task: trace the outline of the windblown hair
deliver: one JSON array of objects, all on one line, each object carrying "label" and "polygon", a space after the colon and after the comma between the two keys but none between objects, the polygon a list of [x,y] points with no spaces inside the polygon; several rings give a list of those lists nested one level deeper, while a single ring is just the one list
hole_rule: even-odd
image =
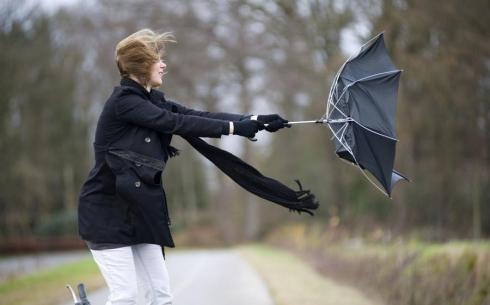
[{"label": "windblown hair", "polygon": [[149,82],[150,76],[150,68],[153,64],[158,62],[165,53],[165,45],[169,42],[175,42],[174,37],[170,32],[157,33],[149,29],[142,29],[130,35],[119,42],[116,46],[115,55],[116,61],[121,77],[129,77],[129,75],[133,75],[138,79],[140,83],[145,85]]}]

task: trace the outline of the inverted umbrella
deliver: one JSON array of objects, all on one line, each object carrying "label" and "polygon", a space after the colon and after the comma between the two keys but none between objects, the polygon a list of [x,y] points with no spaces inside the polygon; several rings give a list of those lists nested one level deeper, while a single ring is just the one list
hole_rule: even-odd
[{"label": "inverted umbrella", "polygon": [[[395,120],[397,93],[401,70],[396,68],[387,52],[384,42],[383,32],[365,43],[358,53],[347,60],[336,74],[329,93],[325,115],[320,120],[289,122],[289,124],[318,123],[327,125],[332,132],[336,147],[336,152],[339,157],[350,162],[359,167],[367,179],[381,191],[390,197],[394,184],[399,181],[408,179],[393,169],[397,139],[395,129]],[[366,174],[365,170],[371,173],[381,185],[379,186]]]}]

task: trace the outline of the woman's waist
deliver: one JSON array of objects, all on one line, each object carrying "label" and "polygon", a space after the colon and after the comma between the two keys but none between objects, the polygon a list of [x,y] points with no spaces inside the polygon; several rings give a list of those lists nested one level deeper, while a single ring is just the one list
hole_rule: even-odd
[{"label": "woman's waist", "polygon": [[127,160],[148,165],[148,166],[157,168],[163,170],[165,164],[169,157],[175,155],[177,150],[171,146],[165,145],[155,148],[149,149],[145,147],[130,145],[101,145],[93,142],[96,165],[106,160],[106,154],[111,154]]}]

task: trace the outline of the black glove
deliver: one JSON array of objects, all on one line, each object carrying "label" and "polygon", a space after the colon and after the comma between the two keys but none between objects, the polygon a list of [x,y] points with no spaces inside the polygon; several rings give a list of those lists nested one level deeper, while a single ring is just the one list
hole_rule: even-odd
[{"label": "black glove", "polygon": [[235,121],[233,122],[234,126],[234,129],[233,134],[251,138],[253,138],[255,135],[259,130],[263,130],[265,128],[264,124],[257,120],[258,121],[252,120],[245,120],[241,121]]},{"label": "black glove", "polygon": [[287,124],[288,120],[284,119],[280,116],[277,114],[272,114],[268,115],[258,115],[257,117],[257,121],[268,125],[264,128],[270,132],[275,132],[280,129],[286,127],[290,128],[292,124]]}]

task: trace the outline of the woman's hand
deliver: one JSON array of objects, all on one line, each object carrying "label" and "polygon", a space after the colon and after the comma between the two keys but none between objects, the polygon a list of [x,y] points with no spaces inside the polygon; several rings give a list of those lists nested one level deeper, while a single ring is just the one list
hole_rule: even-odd
[{"label": "woman's hand", "polygon": [[250,138],[253,138],[255,135],[259,130],[263,130],[265,128],[264,124],[257,120],[244,120],[242,121],[237,121],[233,122],[233,134],[242,136]]},{"label": "woman's hand", "polygon": [[[265,129],[270,132],[274,132],[285,127],[291,128],[291,124],[287,124],[288,122],[289,121],[276,114],[270,114],[268,115],[258,115],[256,119],[258,121],[262,123],[267,125]],[[253,120],[254,116],[252,116]]]}]

